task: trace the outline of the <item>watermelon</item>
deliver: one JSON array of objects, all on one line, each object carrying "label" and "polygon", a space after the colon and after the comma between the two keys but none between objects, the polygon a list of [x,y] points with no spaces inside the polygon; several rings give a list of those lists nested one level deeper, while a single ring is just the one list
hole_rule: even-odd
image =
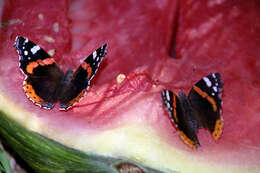
[{"label": "watermelon", "polygon": [[[176,172],[259,172],[260,168],[260,96],[260,65],[259,60],[260,52],[258,48],[260,44],[259,4],[256,0],[242,1],[226,1],[222,0],[206,1],[193,1],[189,0],[179,1],[166,0],[162,1],[107,1],[103,0],[51,1],[16,0],[3,2],[0,35],[0,131],[1,139],[5,141],[37,172]],[[16,35],[27,37],[50,53],[64,71],[71,67],[75,69],[83,59],[104,43],[108,43],[108,52],[91,84],[90,89],[83,99],[67,112],[59,111],[57,105],[51,110],[41,109],[26,98],[22,85],[25,76],[20,72],[17,53],[13,47]],[[198,135],[201,146],[194,151],[181,141],[176,130],[172,125],[163,107],[160,95],[161,91],[166,88],[176,92],[181,91],[188,93],[193,84],[206,75],[213,72],[220,72],[224,82],[223,109],[224,127],[222,136],[216,143],[206,129],[200,129]]]}]

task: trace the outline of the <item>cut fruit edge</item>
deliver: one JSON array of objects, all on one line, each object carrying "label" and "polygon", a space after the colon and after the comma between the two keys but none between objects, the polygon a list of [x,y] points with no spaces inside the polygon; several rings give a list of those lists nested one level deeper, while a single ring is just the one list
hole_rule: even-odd
[{"label": "cut fruit edge", "polygon": [[[96,135],[90,134],[87,129],[83,134],[74,135],[76,134],[61,134],[60,131],[56,134],[55,129],[47,129],[48,125],[43,122],[33,113],[24,110],[12,102],[11,99],[6,96],[1,91],[0,96],[0,101],[1,119],[1,124],[0,128],[2,132],[8,125],[4,124],[4,122],[10,123],[9,128],[5,131],[13,131],[10,134],[11,138],[19,138],[24,139],[24,131],[18,132],[16,137],[11,135],[16,134],[16,129],[11,127],[15,126],[16,122],[31,132],[33,136],[40,136],[41,139],[42,135],[52,140],[57,141],[64,145],[57,144],[65,151],[74,154],[70,148],[71,148],[84,152],[82,159],[84,160],[84,156],[94,160],[98,158],[98,160],[103,160],[105,164],[110,165],[112,159],[116,165],[122,160],[121,158],[145,165],[152,165],[153,168],[167,172],[171,171],[184,172],[192,172],[195,170],[201,172],[223,172],[224,170],[230,172],[257,172],[259,168],[254,166],[250,167],[246,166],[227,163],[225,164],[212,163],[212,161],[208,161],[196,156],[190,155],[190,151],[185,151],[177,149],[165,142],[156,131],[148,124],[144,125],[134,121],[125,125],[105,131]],[[154,170],[147,168],[140,166],[149,172],[153,172]],[[36,151],[41,150],[42,145],[39,145]],[[63,145],[69,147],[65,150]],[[29,149],[30,151],[30,146],[25,145]]]},{"label": "cut fruit edge", "polygon": [[[133,160],[125,158],[115,158],[108,156],[104,156],[90,152],[86,152],[80,151],[64,145],[49,138],[45,137],[38,133],[39,130],[35,124],[39,123],[37,119],[33,119],[33,114],[22,110],[18,108],[12,109],[14,111],[5,111],[10,107],[6,105],[3,109],[3,100],[8,101],[8,105],[10,104],[14,106],[9,100],[1,95],[0,98],[0,120],[1,124],[0,129],[0,134],[1,138],[5,139],[4,143],[11,146],[32,168],[38,172],[45,172],[43,173],[52,172],[92,172],[93,170],[97,170],[93,172],[109,172],[113,173],[125,171],[131,167],[139,171],[143,172],[160,173],[161,171],[143,165]],[[21,122],[27,122],[25,126],[21,126]],[[20,118],[14,120],[17,114]]]}]

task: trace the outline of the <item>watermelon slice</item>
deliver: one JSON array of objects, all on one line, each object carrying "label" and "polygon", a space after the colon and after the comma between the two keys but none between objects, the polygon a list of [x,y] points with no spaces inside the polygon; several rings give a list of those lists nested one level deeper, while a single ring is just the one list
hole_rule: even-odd
[{"label": "watermelon slice", "polygon": [[[3,2],[0,35],[0,134],[37,172],[119,172],[128,171],[151,172],[260,172],[260,100],[258,96],[260,92],[260,52],[258,48],[260,44],[260,25],[258,25],[260,7],[257,1],[227,1],[223,0],[213,1],[130,1],[81,0],[75,1],[31,1],[18,0]],[[95,77],[86,96],[68,112],[60,112],[57,106],[50,110],[41,109],[26,98],[22,85],[24,76],[19,70],[17,54],[13,46],[16,35],[27,37],[49,52],[64,71],[71,67],[75,69],[83,59],[103,43],[108,43],[108,53]],[[167,88],[177,93],[181,88],[186,94],[195,82],[211,72],[218,72],[222,75],[224,83],[223,108],[224,128],[222,136],[216,143],[205,129],[201,129],[198,134],[201,146],[196,150],[187,147],[180,139],[176,130],[171,124],[163,107],[160,96],[161,90]]]}]

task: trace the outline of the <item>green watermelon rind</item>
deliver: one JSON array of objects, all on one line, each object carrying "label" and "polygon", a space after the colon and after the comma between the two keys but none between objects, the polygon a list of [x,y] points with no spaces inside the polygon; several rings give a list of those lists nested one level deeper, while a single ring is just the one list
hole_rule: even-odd
[{"label": "green watermelon rind", "polygon": [[119,172],[117,165],[124,163],[130,163],[138,166],[143,172],[156,173],[160,173],[161,171],[150,168],[126,159],[108,157],[95,154],[91,153],[88,153],[73,149],[63,145],[53,140],[43,136],[35,132],[29,130],[25,128],[14,120],[8,117],[8,115],[2,111],[0,111],[0,133],[1,137],[5,140],[7,144],[11,146],[21,157],[23,159],[36,171],[40,173],[64,173],[66,172],[87,173],[85,172],[94,173],[102,172],[107,173],[115,173]]}]

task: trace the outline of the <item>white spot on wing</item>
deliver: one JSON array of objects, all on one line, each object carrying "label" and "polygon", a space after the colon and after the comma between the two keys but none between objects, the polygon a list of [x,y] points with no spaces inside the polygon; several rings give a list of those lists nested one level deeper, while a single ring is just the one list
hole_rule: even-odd
[{"label": "white spot on wing", "polygon": [[203,77],[203,79],[208,87],[211,87],[212,85],[211,81],[206,77]]},{"label": "white spot on wing", "polygon": [[24,79],[23,84],[24,87],[26,85],[26,81]]},{"label": "white spot on wing", "polygon": [[97,55],[97,52],[95,50],[93,53],[93,59],[95,59]]},{"label": "white spot on wing", "polygon": [[212,76],[214,78],[216,78],[215,73],[213,73]]},{"label": "white spot on wing", "polygon": [[24,53],[24,55],[28,56],[26,55],[28,55],[28,51],[25,50]]},{"label": "white spot on wing", "polygon": [[170,100],[170,96],[168,91],[166,91],[166,96],[168,102]]},{"label": "white spot on wing", "polygon": [[214,93],[215,92],[219,91],[218,90],[216,86],[213,86]]},{"label": "white spot on wing", "polygon": [[31,47],[31,51],[34,55],[39,49],[40,51],[40,47],[38,45],[34,46],[32,49]]},{"label": "white spot on wing", "polygon": [[166,102],[166,106],[169,110],[171,107],[171,106],[169,102]]},{"label": "white spot on wing", "polygon": [[53,29],[55,32],[59,32],[59,23],[57,22],[56,21],[53,25]]},{"label": "white spot on wing", "polygon": [[162,96],[165,96],[165,91],[163,91],[162,94]]}]

